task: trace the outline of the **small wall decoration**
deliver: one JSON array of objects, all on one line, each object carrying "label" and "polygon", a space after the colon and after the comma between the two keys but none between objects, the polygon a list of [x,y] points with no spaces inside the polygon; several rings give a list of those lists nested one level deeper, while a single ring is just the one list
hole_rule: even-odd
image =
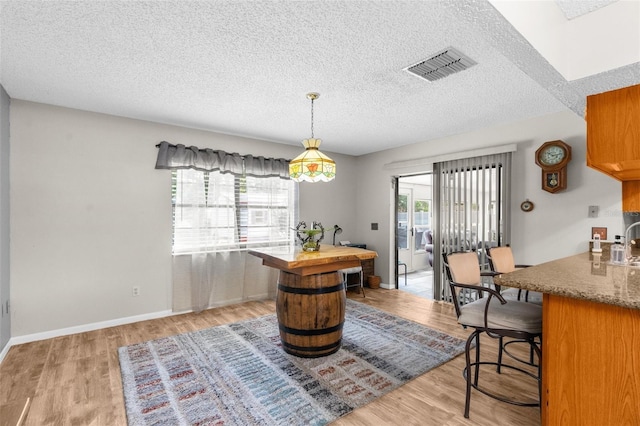
[{"label": "small wall decoration", "polygon": [[529,212],[533,210],[534,208],[534,203],[527,199],[523,202],[522,202],[520,206],[521,210],[525,212]]},{"label": "small wall decoration", "polygon": [[592,229],[590,239],[592,239],[594,235],[598,234],[600,237],[601,241],[603,241],[607,240],[607,228],[605,227],[592,227]]}]

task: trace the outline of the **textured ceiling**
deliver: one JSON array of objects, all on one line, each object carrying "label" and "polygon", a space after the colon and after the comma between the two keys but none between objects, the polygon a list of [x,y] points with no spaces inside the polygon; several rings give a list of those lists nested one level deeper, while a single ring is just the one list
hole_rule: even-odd
[{"label": "textured ceiling", "polygon": [[[322,94],[315,104],[315,136],[323,140],[322,150],[353,155],[359,155],[568,109],[583,115],[586,95],[640,83],[639,63],[568,83],[487,1],[241,1],[2,1],[0,12],[0,82],[14,98],[297,145],[310,135],[310,105],[305,93],[315,91]],[[473,68],[432,83],[402,71],[451,45],[478,63]]]}]

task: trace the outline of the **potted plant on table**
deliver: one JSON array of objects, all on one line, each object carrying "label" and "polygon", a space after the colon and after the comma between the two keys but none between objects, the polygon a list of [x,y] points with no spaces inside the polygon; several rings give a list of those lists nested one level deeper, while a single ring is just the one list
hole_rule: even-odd
[{"label": "potted plant on table", "polygon": [[320,222],[313,221],[311,228],[307,229],[307,225],[303,220],[293,229],[296,231],[296,235],[302,246],[302,250],[310,252],[315,251],[319,251],[320,247],[320,242],[323,241],[325,229]]}]

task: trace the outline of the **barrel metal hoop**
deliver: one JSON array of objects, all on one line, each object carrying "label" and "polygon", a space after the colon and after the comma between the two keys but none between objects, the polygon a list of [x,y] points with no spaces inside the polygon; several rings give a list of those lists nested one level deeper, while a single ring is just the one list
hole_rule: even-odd
[{"label": "barrel metal hoop", "polygon": [[344,290],[344,283],[339,283],[338,285],[326,287],[314,288],[305,288],[286,286],[282,284],[278,284],[278,290],[288,293],[295,294],[309,295],[326,294]]},{"label": "barrel metal hoop", "polygon": [[282,344],[284,348],[295,351],[308,352],[323,352],[328,350],[337,349],[341,346],[342,340],[341,338],[336,342],[328,345],[320,346],[311,346],[313,347],[293,345],[289,343],[283,341]]},{"label": "barrel metal hoop", "polygon": [[318,329],[299,329],[288,327],[282,324],[279,324],[279,330],[293,335],[304,336],[315,336],[327,334],[342,330],[343,329],[344,321],[333,327]]}]

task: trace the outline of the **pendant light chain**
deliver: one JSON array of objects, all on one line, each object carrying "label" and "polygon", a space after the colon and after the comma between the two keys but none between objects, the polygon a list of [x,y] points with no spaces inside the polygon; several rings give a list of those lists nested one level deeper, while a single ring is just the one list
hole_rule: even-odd
[{"label": "pendant light chain", "polygon": [[314,139],[314,99],[312,96],[311,101],[311,138]]}]

